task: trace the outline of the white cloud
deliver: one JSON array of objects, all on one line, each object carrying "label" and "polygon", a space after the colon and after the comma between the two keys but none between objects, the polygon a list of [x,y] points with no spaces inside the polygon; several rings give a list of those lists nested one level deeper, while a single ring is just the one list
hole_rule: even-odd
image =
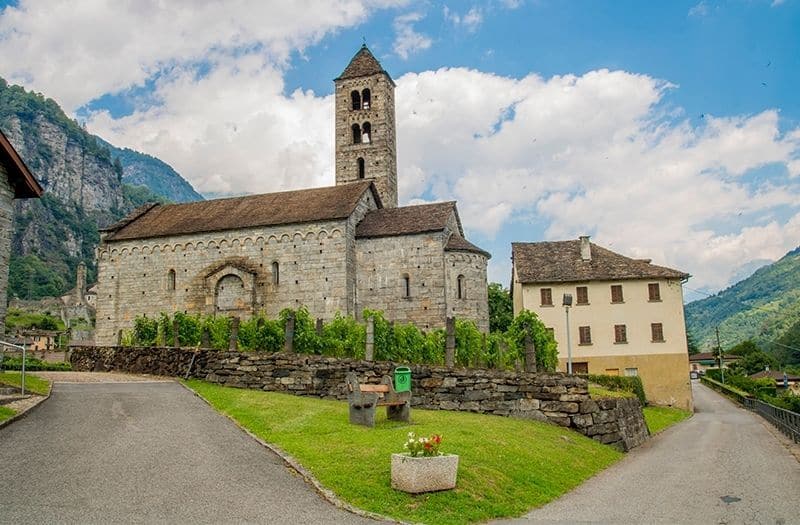
[{"label": "white cloud", "polygon": [[[753,186],[745,175],[751,170],[773,163],[784,164],[792,174],[798,169],[793,157],[800,153],[800,132],[779,133],[777,111],[769,110],[753,116],[717,117],[707,115],[704,124],[666,120],[659,101],[674,86],[650,77],[618,71],[599,70],[576,76],[508,78],[466,69],[445,69],[403,76],[398,82],[398,149],[400,173],[415,172],[412,182],[400,177],[401,200],[429,191],[437,199],[458,199],[464,226],[491,237],[500,230],[517,232],[520,241],[541,239],[524,237],[528,220],[546,223],[548,239],[568,239],[588,232],[599,243],[629,255],[653,258],[656,263],[672,265],[695,275],[694,285],[725,286],[738,267],[752,259],[776,258],[800,243],[799,217],[783,222],[774,218],[777,209],[788,208],[800,213],[800,186],[788,176]],[[503,254],[499,254],[500,275],[506,280]]]},{"label": "white cloud", "polygon": [[157,83],[153,96],[160,101],[158,105],[114,121],[106,112],[93,114],[88,123],[90,130],[114,143],[136,148],[167,160],[201,191],[244,192],[262,192],[330,184],[333,156],[330,122],[333,118],[332,97],[315,97],[313,93],[297,91],[284,97],[281,72],[255,54],[236,57],[221,55],[214,58],[211,74],[198,79],[190,67]]},{"label": "white cloud", "polygon": [[284,64],[291,52],[315,42],[330,31],[356,24],[366,19],[370,10],[405,4],[407,0],[308,0],[300,9],[294,1],[253,2],[245,0],[199,3],[188,0],[165,2],[146,0],[119,3],[100,0],[87,0],[74,2],[21,0],[17,7],[7,7],[0,12],[0,69],[6,79],[55,97],[70,112],[102,94],[118,92],[143,83],[157,74],[168,73],[172,67],[204,60],[208,52],[223,50],[236,52],[257,50],[276,64]]},{"label": "white cloud", "polygon": [[688,16],[693,17],[706,17],[709,13],[709,7],[706,1],[702,0],[702,1],[690,8],[688,12]]},{"label": "white cloud", "polygon": [[445,20],[457,27],[462,27],[469,32],[475,32],[483,21],[483,13],[479,8],[473,7],[462,16],[445,5],[443,9],[443,15]]},{"label": "white cloud", "polygon": [[[625,254],[648,258],[693,273],[692,288],[726,286],[739,267],[755,259],[775,259],[800,243],[800,128],[781,131],[777,109],[746,116],[707,116],[699,123],[667,114],[661,99],[676,86],[647,76],[608,70],[543,78],[533,74],[517,79],[462,68],[444,69],[396,78],[400,201],[424,198],[458,199],[463,223],[471,233],[526,241],[544,225],[547,239],[564,239],[590,233],[595,241]],[[285,94],[283,79],[287,57],[340,27],[358,23],[367,16],[366,2],[344,0],[298,11],[288,1],[271,5],[269,16],[254,4],[244,17],[242,3],[220,7],[136,2],[112,9],[101,4],[22,3],[17,8],[6,8],[0,16],[0,71],[74,108],[107,92],[124,90],[147,81],[155,85],[149,104],[118,120],[102,112],[89,115],[89,129],[116,144],[141,150],[166,160],[201,191],[263,192],[333,183],[333,99],[302,91]],[[413,30],[423,15],[412,13],[395,18],[395,50],[401,58],[432,45],[431,39]],[[508,246],[492,258],[491,278],[509,281]],[[754,181],[750,171],[769,164],[784,165],[787,174]],[[381,6],[404,3],[387,0]]]},{"label": "white cloud", "polygon": [[416,31],[413,24],[424,18],[422,14],[418,12],[413,12],[396,17],[394,21],[394,27],[396,34],[393,49],[398,56],[405,60],[412,54],[429,48],[432,44],[432,39],[425,35]]}]

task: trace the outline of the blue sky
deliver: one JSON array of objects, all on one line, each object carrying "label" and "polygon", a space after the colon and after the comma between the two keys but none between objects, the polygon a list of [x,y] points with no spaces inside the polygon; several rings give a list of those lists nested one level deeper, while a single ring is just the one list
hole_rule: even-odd
[{"label": "blue sky", "polygon": [[51,96],[95,132],[115,144],[145,151],[170,163],[201,192],[257,192],[332,184],[332,82],[364,40],[397,82],[398,158],[401,202],[456,199],[470,239],[493,253],[489,279],[508,283],[510,242],[574,238],[589,233],[600,245],[692,273],[687,290],[715,291],[800,244],[800,3],[796,0],[668,2],[573,2],[501,0],[482,2],[319,0],[301,11],[291,2],[228,2],[223,6],[186,4],[113,6],[98,0],[63,3],[43,1],[6,4],[0,14],[0,76]]}]

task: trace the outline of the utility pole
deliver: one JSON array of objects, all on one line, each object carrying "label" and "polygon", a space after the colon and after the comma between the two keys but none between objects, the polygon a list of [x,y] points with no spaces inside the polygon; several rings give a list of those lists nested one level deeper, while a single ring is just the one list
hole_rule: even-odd
[{"label": "utility pole", "polygon": [[720,366],[721,378],[723,384],[725,383],[724,372],[724,361],[723,354],[720,341],[719,330],[718,325],[715,329],[716,334],[717,346],[719,354],[719,362]]}]

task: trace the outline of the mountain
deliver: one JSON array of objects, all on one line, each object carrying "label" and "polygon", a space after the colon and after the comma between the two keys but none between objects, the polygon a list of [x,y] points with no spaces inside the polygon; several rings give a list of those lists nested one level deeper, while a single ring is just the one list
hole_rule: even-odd
[{"label": "mountain", "polygon": [[42,199],[16,200],[10,264],[8,297],[31,299],[62,294],[74,286],[76,266],[82,261],[86,263],[89,283],[95,279],[94,251],[99,241],[98,228],[115,221],[143,202],[166,199],[141,186],[131,186],[123,182],[124,167],[121,162],[104,143],[93,136],[65,114],[55,101],[0,80],[0,127],[45,189]]},{"label": "mountain", "polygon": [[117,148],[110,144],[105,143],[108,147],[112,156],[119,159],[123,168],[122,181],[127,184],[145,186],[155,193],[173,202],[188,202],[204,200],[204,197],[200,194],[168,164],[155,157],[126,148]]},{"label": "mountain", "polygon": [[793,361],[792,353],[788,347],[795,347],[794,341],[800,342],[800,246],[773,263],[760,268],[749,277],[713,296],[687,304],[685,309],[687,328],[701,348],[708,349],[716,344],[715,328],[719,327],[720,340],[724,349],[751,338],[765,350],[779,357],[787,357]]}]

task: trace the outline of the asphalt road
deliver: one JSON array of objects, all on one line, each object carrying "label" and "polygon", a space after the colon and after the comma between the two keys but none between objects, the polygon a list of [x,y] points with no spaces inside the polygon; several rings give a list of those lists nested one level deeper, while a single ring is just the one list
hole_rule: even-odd
[{"label": "asphalt road", "polygon": [[55,384],[52,397],[27,416],[0,431],[0,523],[260,523],[376,523],[338,509],[321,499],[302,479],[285,467],[283,462],[175,382],[173,383]]},{"label": "asphalt road", "polygon": [[517,523],[624,523],[785,524],[800,523],[800,464],[766,426],[762,418],[737,406],[701,384],[692,382],[696,412],[692,418],[656,436],[643,446],[631,452],[621,461],[563,497],[525,516]]}]

